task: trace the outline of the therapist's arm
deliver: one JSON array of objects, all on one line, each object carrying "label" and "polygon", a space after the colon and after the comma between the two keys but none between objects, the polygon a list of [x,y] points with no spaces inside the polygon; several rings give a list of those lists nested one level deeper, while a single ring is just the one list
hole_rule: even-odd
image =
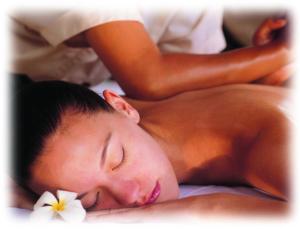
[{"label": "therapist's arm", "polygon": [[289,63],[289,52],[283,42],[273,42],[263,46],[246,48],[218,54],[206,55],[196,55],[179,53],[175,54],[163,54],[151,39],[141,23],[134,21],[114,21],[91,28],[85,32],[85,37],[90,46],[94,49],[111,72],[122,88],[129,97],[141,99],[152,100],[162,99],[185,91],[207,88],[227,84],[244,83],[251,82],[271,73]]}]

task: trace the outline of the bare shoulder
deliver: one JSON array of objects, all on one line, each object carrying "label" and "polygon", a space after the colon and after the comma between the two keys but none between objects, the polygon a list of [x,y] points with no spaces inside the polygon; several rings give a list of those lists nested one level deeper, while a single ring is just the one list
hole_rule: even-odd
[{"label": "bare shoulder", "polygon": [[248,84],[236,84],[232,85],[225,85],[217,87],[183,93],[173,97],[166,101],[177,103],[183,102],[186,103],[196,102],[199,106],[202,104],[207,107],[216,105],[220,107],[227,105],[226,107],[230,109],[229,105],[234,107],[237,106],[244,106],[244,108],[246,103],[251,103],[255,106],[266,105],[271,105],[276,106],[289,99],[291,93],[291,89],[280,87],[260,85]]},{"label": "bare shoulder", "polygon": [[211,91],[210,93],[218,95],[223,95],[221,96],[227,95],[227,97],[233,97],[238,98],[239,96],[244,98],[259,99],[265,101],[279,101],[287,99],[289,99],[289,97],[291,90],[286,88],[281,87],[269,86],[262,85],[246,84],[237,84],[233,85],[226,85],[210,89]]},{"label": "bare shoulder", "polygon": [[257,117],[256,121],[261,120],[264,122],[268,120],[275,119],[277,120],[282,119],[282,122],[288,121],[287,112],[290,107],[285,105],[290,104],[291,90],[286,88],[280,87],[246,84],[239,84],[233,85],[222,86],[211,90],[210,95],[212,105],[213,104],[219,104],[220,107],[226,108],[228,112],[235,113],[243,112],[247,120],[251,120],[251,117]]}]

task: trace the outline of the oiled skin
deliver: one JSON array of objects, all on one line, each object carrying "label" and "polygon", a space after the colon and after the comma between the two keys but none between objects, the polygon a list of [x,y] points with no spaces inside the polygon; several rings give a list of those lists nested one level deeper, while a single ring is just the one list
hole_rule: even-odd
[{"label": "oiled skin", "polygon": [[[210,88],[223,85],[247,83],[257,80],[268,85],[280,85],[285,79],[277,76],[273,79],[263,78],[278,71],[291,62],[290,53],[286,39],[278,39],[267,42],[263,45],[253,46],[216,54],[199,55],[195,54],[179,53],[162,53],[153,41],[141,23],[134,21],[115,21],[96,26],[88,30],[82,34],[72,38],[66,43],[71,46],[89,45],[98,55],[127,95],[131,98],[146,100],[160,100],[188,91]],[[121,39],[124,35],[126,33],[126,39]]]},{"label": "oiled skin", "polygon": [[286,116],[282,113],[279,107],[288,96],[288,91],[282,88],[262,86],[244,85],[231,85],[204,90],[184,93],[160,102],[145,102],[127,99],[139,112],[141,116],[141,126],[153,136],[160,144],[167,154],[176,172],[177,178],[180,183],[205,184],[244,184],[254,186],[283,199],[288,197],[288,157],[289,127],[290,123]]}]

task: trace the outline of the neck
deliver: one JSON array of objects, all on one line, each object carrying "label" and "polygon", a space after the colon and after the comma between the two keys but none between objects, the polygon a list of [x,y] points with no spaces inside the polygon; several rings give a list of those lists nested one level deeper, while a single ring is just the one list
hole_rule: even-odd
[{"label": "neck", "polygon": [[183,158],[183,154],[176,143],[175,141],[172,145],[170,137],[170,132],[162,125],[157,122],[156,123],[157,117],[163,114],[158,114],[152,111],[151,107],[157,107],[160,102],[134,100],[123,96],[123,99],[136,109],[139,112],[141,120],[140,121],[139,126],[150,135],[153,137],[163,150],[172,165],[176,175],[178,183],[183,183],[186,179],[188,173],[188,169],[185,166]]}]

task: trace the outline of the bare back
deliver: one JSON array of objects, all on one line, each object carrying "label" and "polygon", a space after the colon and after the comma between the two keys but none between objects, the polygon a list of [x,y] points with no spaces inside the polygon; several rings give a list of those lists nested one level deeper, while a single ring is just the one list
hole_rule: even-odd
[{"label": "bare back", "polygon": [[[278,107],[288,98],[288,90],[281,88],[252,85],[230,85],[204,90],[184,93],[166,100],[158,102],[141,102],[133,101],[132,105],[139,110],[142,119],[141,126],[149,132],[160,144],[171,159],[174,167],[177,172],[179,181],[183,183],[204,184],[247,184],[248,182],[241,173],[244,165],[243,160],[253,145],[262,129],[265,128],[267,123],[271,123],[280,120],[288,125],[288,120]],[[288,133],[282,133],[283,137]]]}]

